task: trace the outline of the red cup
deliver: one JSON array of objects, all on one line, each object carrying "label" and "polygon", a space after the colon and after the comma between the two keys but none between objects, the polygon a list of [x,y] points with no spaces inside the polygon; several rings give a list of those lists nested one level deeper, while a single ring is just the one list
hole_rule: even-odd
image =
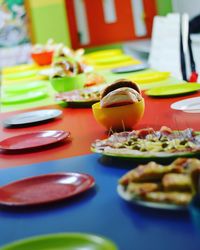
[{"label": "red cup", "polygon": [[45,51],[47,52],[33,53],[31,55],[32,59],[39,65],[41,66],[46,65],[50,65],[52,62],[53,55],[53,51]]}]

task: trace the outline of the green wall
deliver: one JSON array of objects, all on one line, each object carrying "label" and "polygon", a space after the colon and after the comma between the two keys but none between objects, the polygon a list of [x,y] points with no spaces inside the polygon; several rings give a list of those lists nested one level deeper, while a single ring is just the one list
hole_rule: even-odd
[{"label": "green wall", "polygon": [[66,17],[65,9],[63,5],[61,4],[51,4],[47,6],[34,7],[36,8],[31,9],[32,23],[33,24],[35,41],[37,43],[46,43],[46,42],[49,38],[53,38],[57,43],[62,42],[69,46],[71,45],[70,41],[69,30]]},{"label": "green wall", "polygon": [[162,15],[163,16],[169,13],[170,12],[172,12],[172,0],[156,0],[157,4],[158,15]]}]

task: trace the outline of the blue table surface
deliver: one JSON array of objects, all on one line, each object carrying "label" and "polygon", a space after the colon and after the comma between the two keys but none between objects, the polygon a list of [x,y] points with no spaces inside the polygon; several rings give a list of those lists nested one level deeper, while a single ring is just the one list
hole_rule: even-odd
[{"label": "blue table surface", "polygon": [[120,250],[132,250],[136,249],[145,250],[176,250],[180,249],[183,250],[195,250],[200,249],[200,212],[194,209],[189,212],[168,211],[157,209],[145,208],[130,204],[119,197],[116,191],[117,182],[120,176],[127,172],[127,162],[121,165],[111,161],[107,161],[96,154],[89,155],[47,162],[35,164],[28,166],[0,170],[0,186],[22,178],[48,173],[59,172],[76,172],[87,173],[93,176],[96,181],[96,186],[92,189],[71,199],[66,199],[65,201],[38,207],[12,208],[0,207],[0,246],[14,241],[32,236],[46,234],[64,232],[81,232],[95,234],[109,238],[116,243]]}]

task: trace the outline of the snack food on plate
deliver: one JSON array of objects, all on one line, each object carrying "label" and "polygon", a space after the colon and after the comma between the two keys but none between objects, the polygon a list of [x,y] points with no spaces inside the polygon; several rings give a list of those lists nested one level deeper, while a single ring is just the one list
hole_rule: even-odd
[{"label": "snack food on plate", "polygon": [[163,165],[158,164],[155,162],[150,162],[146,165],[141,165],[135,169],[132,170],[123,176],[120,181],[121,184],[126,185],[126,183],[133,182],[139,183],[142,182],[148,182],[160,180],[165,174],[172,173],[176,173],[179,171],[176,167],[175,165],[171,165],[164,167],[163,166]]},{"label": "snack food on plate", "polygon": [[32,46],[31,52],[35,54],[37,53],[41,53],[45,52],[54,51],[55,45],[53,39],[49,39],[46,44],[36,44]]},{"label": "snack food on plate", "polygon": [[162,184],[165,191],[175,191],[173,190],[182,191],[191,191],[191,180],[189,175],[177,173],[169,173],[164,176],[162,180]]},{"label": "snack food on plate", "polygon": [[50,65],[52,62],[55,46],[53,39],[49,39],[46,44],[36,44],[32,46],[31,52],[31,56],[35,63],[36,63],[41,66],[48,65]]},{"label": "snack food on plate", "polygon": [[53,78],[59,77],[72,76],[83,73],[84,71],[84,65],[82,65],[77,61],[63,60],[64,61],[60,61],[53,63],[50,77]]},{"label": "snack food on plate", "polygon": [[141,101],[142,99],[141,93],[139,88],[137,84],[132,82],[125,79],[120,79],[115,82],[104,89],[104,91],[102,92],[100,104],[102,108],[115,107],[131,104]]},{"label": "snack food on plate", "polygon": [[85,51],[81,48],[77,50],[74,50],[66,46],[62,43],[55,43],[53,39],[51,38],[52,39],[47,39],[49,40],[45,43],[47,44],[36,44],[32,46],[32,53],[40,53],[48,51],[54,51],[54,57],[57,58],[65,58],[65,59],[69,58],[73,58],[80,61],[84,59],[82,57]]},{"label": "snack food on plate", "polygon": [[101,75],[97,73],[93,72],[91,73],[87,73],[86,80],[84,86],[84,87],[88,88],[87,87],[97,86],[101,85],[105,83],[105,78]]},{"label": "snack food on plate", "polygon": [[189,172],[192,184],[192,190],[194,193],[198,193],[200,196],[200,161],[196,159],[195,161],[191,161],[188,163],[190,167],[190,171]]},{"label": "snack food on plate", "polygon": [[77,49],[79,50],[74,50],[68,47],[61,43],[55,46],[55,49],[54,58],[59,60],[59,59],[63,60],[64,59],[73,58],[79,61],[84,59],[82,57],[85,52],[83,48]]},{"label": "snack food on plate", "polygon": [[187,193],[181,192],[183,193],[177,192],[150,192],[145,196],[145,200],[153,202],[166,203],[180,205],[186,206],[184,205],[188,205],[192,198],[192,194],[191,193]]},{"label": "snack food on plate", "polygon": [[150,192],[156,191],[160,189],[159,184],[160,183],[135,183],[134,182],[130,183],[127,187],[127,192],[128,192],[135,195],[144,195]]},{"label": "snack food on plate", "polygon": [[[150,128],[138,130],[134,130],[129,132],[125,132],[115,133],[106,139],[102,140],[96,140],[92,145],[92,149],[96,152],[114,156],[145,157],[155,156],[156,157],[164,157],[184,155],[200,154],[200,136],[199,132],[196,132],[189,128],[181,131],[174,131],[167,127],[163,126],[159,131],[155,131],[154,129]],[[181,160],[179,163],[177,160],[176,165],[181,165]]]},{"label": "snack food on plate", "polygon": [[49,77],[52,85],[54,89],[58,92],[64,92],[83,88],[84,84],[85,83],[87,78],[87,74],[85,73],[89,73],[89,71],[88,66],[81,62],[72,58],[67,58],[69,59],[64,59],[57,61],[56,61],[52,64],[51,68],[48,73],[49,73]]},{"label": "snack food on plate", "polygon": [[91,88],[86,88],[78,90],[68,91],[69,92],[60,93],[56,95],[56,100],[60,101],[71,102],[96,102],[100,100],[100,92],[101,88],[99,87],[89,87]]},{"label": "snack food on plate", "polygon": [[[188,205],[191,200],[193,196],[198,190],[194,191],[192,187],[196,185],[196,180],[199,179],[200,173],[200,160],[193,158],[179,158],[167,166],[161,165],[154,162],[150,162],[145,165],[140,165],[136,168],[130,171],[123,176],[119,180],[119,185],[123,188],[123,192],[129,195],[133,199],[153,202],[158,203],[172,204],[179,205]],[[194,174],[196,176],[194,179]]]}]

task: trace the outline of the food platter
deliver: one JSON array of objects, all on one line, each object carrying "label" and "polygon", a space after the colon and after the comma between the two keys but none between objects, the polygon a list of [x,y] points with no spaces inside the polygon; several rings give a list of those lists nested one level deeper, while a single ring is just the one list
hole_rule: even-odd
[{"label": "food platter", "polygon": [[101,85],[97,87],[91,87],[83,89],[75,90],[62,93],[56,95],[56,100],[58,101],[62,101],[67,104],[68,107],[91,107],[92,105],[100,100],[100,92],[105,86],[106,85]]},{"label": "food platter", "polygon": [[117,192],[120,197],[124,200],[133,204],[136,205],[144,207],[156,209],[171,210],[186,211],[188,208],[188,206],[182,206],[173,204],[161,203],[145,201],[143,200],[132,196],[123,189],[125,188],[121,185],[118,185],[117,188]]},{"label": "food platter", "polygon": [[[128,132],[115,133],[106,139],[102,140],[97,140],[92,144],[91,148],[92,152],[99,153],[106,156],[117,157],[132,159],[161,159],[181,157],[200,156],[200,144],[199,139],[200,132],[196,132],[190,129],[188,129],[181,131],[174,131],[170,130],[171,136],[164,135],[166,134],[161,135],[161,131],[155,131],[151,129],[148,133],[148,129],[143,129],[141,130],[135,130]],[[190,144],[186,139],[189,135],[195,140],[197,139],[196,143],[192,149],[187,143],[185,146],[181,144],[181,140],[185,140]],[[147,133],[145,139],[138,137],[138,133]],[[134,140],[128,146],[127,143],[132,140]],[[175,139],[171,138],[175,136]],[[164,144],[168,144],[163,147]],[[154,139],[155,141],[150,142]],[[176,144],[174,145],[176,139]]]},{"label": "food platter", "polygon": [[187,152],[175,153],[161,154],[151,153],[147,154],[145,153],[141,153],[137,151],[127,152],[121,151],[115,152],[115,151],[111,149],[107,149],[106,151],[102,151],[97,149],[93,147],[91,147],[91,151],[95,153],[98,153],[104,156],[114,157],[115,158],[134,159],[142,159],[146,160],[163,159],[173,159],[179,157],[200,157],[200,152]]},{"label": "food platter", "polygon": [[200,170],[200,160],[193,158],[183,158],[179,157],[169,164],[160,164],[156,162],[152,161],[145,164],[141,164],[125,173],[118,181],[117,191],[121,198],[129,202],[142,206],[153,208],[165,209],[174,210],[187,210],[193,198],[198,191],[198,181]]}]

